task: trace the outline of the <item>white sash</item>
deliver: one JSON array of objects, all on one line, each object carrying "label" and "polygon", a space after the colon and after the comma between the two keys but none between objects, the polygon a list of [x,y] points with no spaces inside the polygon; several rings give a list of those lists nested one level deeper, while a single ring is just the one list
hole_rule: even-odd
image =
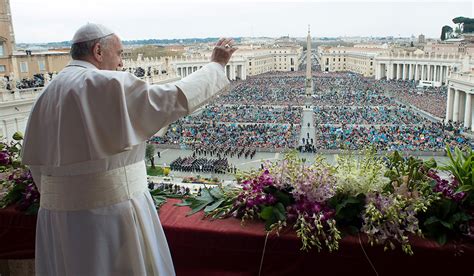
[{"label": "white sash", "polygon": [[45,209],[61,211],[70,211],[92,209],[104,207],[128,200],[135,196],[148,191],[147,182],[147,176],[145,162],[141,161],[134,164],[103,172],[91,174],[68,176],[49,176],[43,175],[41,179],[41,191],[40,206]]}]

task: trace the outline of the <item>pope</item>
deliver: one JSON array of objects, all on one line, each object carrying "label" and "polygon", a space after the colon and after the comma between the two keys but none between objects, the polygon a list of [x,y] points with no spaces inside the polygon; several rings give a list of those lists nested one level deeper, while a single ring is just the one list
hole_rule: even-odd
[{"label": "pope", "polygon": [[73,37],[70,53],[72,60],[46,87],[33,106],[27,125],[22,153],[22,162],[29,166],[41,195],[36,234],[36,275],[174,275],[175,271],[167,242],[148,188],[145,161],[145,142],[161,129],[176,120],[191,113],[221,91],[229,82],[223,70],[235,51],[232,39],[224,38],[219,40],[213,50],[210,62],[194,73],[174,83],[159,85],[152,85],[126,72],[118,71],[123,65],[121,40],[113,31],[103,25],[88,23],[77,30]]}]

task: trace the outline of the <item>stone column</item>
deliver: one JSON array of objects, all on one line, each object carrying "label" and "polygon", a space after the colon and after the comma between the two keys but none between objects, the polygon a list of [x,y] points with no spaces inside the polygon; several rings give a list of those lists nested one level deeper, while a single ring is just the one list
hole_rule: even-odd
[{"label": "stone column", "polygon": [[442,83],[446,83],[445,73],[446,71],[446,66],[442,66],[441,73],[441,79]]},{"label": "stone column", "polygon": [[236,74],[235,69],[236,71],[236,67],[235,65],[231,65],[231,70],[232,80],[235,80],[236,78]]},{"label": "stone column", "polygon": [[[474,107],[473,109],[471,104],[471,124],[470,128],[472,132],[474,129],[474,118],[473,120],[474,116]],[[473,97],[473,95],[470,96]],[[472,103],[472,100],[471,101]]]},{"label": "stone column", "polygon": [[425,78],[425,65],[423,64],[421,68],[421,76],[420,80],[425,80],[424,76]]},{"label": "stone column", "polygon": [[436,74],[435,81],[440,81],[440,66],[437,65],[436,68]]},{"label": "stone column", "polygon": [[408,80],[412,80],[414,78],[412,76],[413,64],[409,64],[409,66],[408,70],[409,68],[408,73],[409,75]]},{"label": "stone column", "polygon": [[415,69],[415,81],[418,81],[419,77],[418,79],[419,76],[419,72],[418,74],[419,69],[419,65],[417,64],[414,65]]},{"label": "stone column", "polygon": [[472,106],[471,97],[472,95],[468,93],[466,93],[466,98],[464,112],[464,127],[468,128],[471,127],[472,121]]},{"label": "stone column", "polygon": [[466,94],[465,92],[460,90],[459,93],[459,114],[458,121],[460,122],[464,122],[465,106],[466,98]]},{"label": "stone column", "polygon": [[453,120],[453,112],[454,94],[454,90],[452,87],[448,87],[447,103],[446,114],[445,122],[448,122],[449,120]]},{"label": "stone column", "polygon": [[458,122],[459,118],[459,103],[460,91],[456,89],[455,90],[454,100],[453,117],[453,122]]}]

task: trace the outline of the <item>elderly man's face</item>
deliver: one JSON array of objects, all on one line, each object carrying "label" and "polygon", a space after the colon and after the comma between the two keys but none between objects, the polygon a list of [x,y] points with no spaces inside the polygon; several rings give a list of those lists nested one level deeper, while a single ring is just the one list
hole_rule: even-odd
[{"label": "elderly man's face", "polygon": [[117,70],[123,66],[122,56],[123,48],[122,44],[119,38],[115,35],[113,35],[113,37],[109,43],[108,47],[105,50],[103,54],[104,56],[102,64],[100,69],[105,70]]}]

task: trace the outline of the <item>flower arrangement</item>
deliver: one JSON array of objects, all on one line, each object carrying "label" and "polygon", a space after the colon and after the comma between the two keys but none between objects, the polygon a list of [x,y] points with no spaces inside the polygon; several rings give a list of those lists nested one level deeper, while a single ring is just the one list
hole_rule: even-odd
[{"label": "flower arrangement", "polygon": [[21,164],[20,158],[21,144],[23,137],[21,133],[18,132],[13,135],[13,139],[10,143],[4,142],[0,142],[0,172],[2,176],[0,180],[0,208],[4,208],[13,204],[17,204],[17,209],[25,212],[28,214],[36,214],[39,208],[39,200],[40,196],[32,177],[31,173],[27,167]]},{"label": "flower arrangement", "polygon": [[[357,157],[347,153],[341,156],[333,166],[326,163],[322,157],[316,157],[315,162],[309,165],[299,158],[296,152],[287,153],[284,159],[275,163],[266,162],[261,170],[239,173],[238,178],[240,183],[239,187],[218,187],[205,190],[202,196],[185,198],[179,206],[191,206],[191,215],[203,209],[206,217],[214,218],[238,217],[243,223],[247,220],[260,219],[264,221],[266,231],[278,233],[284,229],[293,229],[302,242],[302,250],[326,248],[330,251],[337,250],[342,236],[348,234],[362,233],[366,235],[371,245],[382,245],[386,249],[394,249],[398,245],[408,254],[414,254],[410,242],[410,236],[414,235],[436,239],[440,244],[444,244],[449,238],[468,237],[472,232],[469,227],[472,217],[468,211],[472,206],[469,200],[472,189],[463,188],[467,182],[461,183],[455,173],[444,180],[437,174],[445,167],[438,167],[434,160],[425,161],[412,157],[405,157],[396,152],[380,157],[372,148],[363,152]],[[464,155],[462,160],[474,160]],[[465,162],[459,166],[467,167]]]}]

